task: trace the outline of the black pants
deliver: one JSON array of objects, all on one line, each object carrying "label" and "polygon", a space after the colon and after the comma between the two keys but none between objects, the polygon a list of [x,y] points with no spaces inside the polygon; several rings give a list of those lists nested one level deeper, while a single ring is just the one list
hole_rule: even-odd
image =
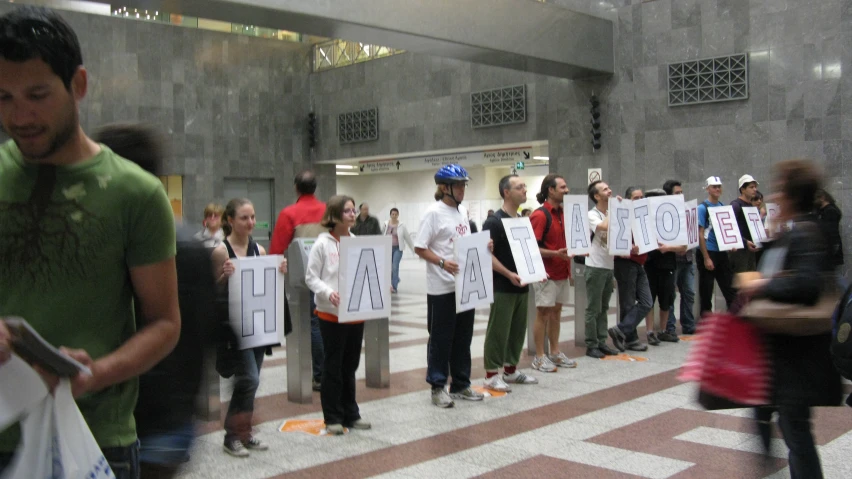
[{"label": "black pants", "polygon": [[779,417],[778,423],[785,442],[789,450],[788,459],[791,475],[791,479],[819,479],[823,478],[820,461],[811,429],[810,410],[809,406],[780,406],[776,408],[770,407],[756,408],[756,418],[759,422],[758,426],[761,437],[767,443],[771,433],[771,428],[768,424],[774,411],[778,411]]},{"label": "black pants", "polygon": [[[699,289],[700,315],[712,311],[712,300],[714,289],[714,280],[717,282],[726,302],[726,307],[729,309],[735,300],[736,292],[732,285],[733,276],[727,252],[713,251],[708,251],[709,256],[714,265],[714,270],[707,270],[705,264],[703,254],[699,251],[697,258],[699,277]],[[717,310],[720,306],[721,305],[717,305]]]},{"label": "black pants", "polygon": [[427,347],[427,382],[433,387],[443,388],[452,376],[452,382],[450,388],[451,392],[458,392],[470,387],[471,361],[471,355],[470,348],[473,335],[475,310],[456,313],[455,292],[441,295],[427,295],[427,329],[430,335]]},{"label": "black pants", "polygon": [[321,389],[321,400],[325,425],[340,424],[348,426],[360,418],[359,408],[356,401],[356,385],[355,374],[359,366],[364,327],[363,322],[355,324],[347,323],[335,323],[330,321],[320,320],[319,324],[322,336],[324,356]]}]

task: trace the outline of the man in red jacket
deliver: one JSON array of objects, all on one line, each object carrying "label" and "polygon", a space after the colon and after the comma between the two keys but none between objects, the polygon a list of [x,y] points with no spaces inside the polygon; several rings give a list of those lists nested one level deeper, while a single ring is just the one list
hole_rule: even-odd
[{"label": "man in red jacket", "polygon": [[[276,223],[269,250],[269,254],[285,254],[294,237],[302,237],[317,236],[310,233],[314,230],[321,220],[326,208],[325,203],[318,200],[314,195],[317,185],[316,178],[312,170],[306,170],[296,175],[294,183],[298,198],[296,203],[281,210]],[[321,334],[319,328],[319,318],[314,315],[315,304],[311,294],[311,349],[313,368],[313,390],[319,391],[320,387],[323,362],[323,346]]]}]

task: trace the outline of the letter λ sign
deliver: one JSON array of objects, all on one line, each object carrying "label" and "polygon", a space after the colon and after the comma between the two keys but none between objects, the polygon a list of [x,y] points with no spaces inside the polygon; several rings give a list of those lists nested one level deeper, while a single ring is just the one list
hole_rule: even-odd
[{"label": "letter \u03bb sign", "polygon": [[390,236],[366,236],[362,237],[342,237],[340,241],[340,261],[338,274],[339,280],[340,305],[338,309],[338,321],[347,322],[386,318],[390,316],[391,308],[390,287],[390,274],[392,245]]},{"label": "letter \u03bb sign", "polygon": [[539,248],[529,218],[503,218],[502,222],[518,273],[523,283],[528,284],[538,282],[547,277]]},{"label": "letter \u03bb sign", "polygon": [[459,271],[455,276],[456,313],[491,304],[494,299],[491,254],[487,247],[491,238],[489,230],[478,233],[460,237],[456,239],[454,245]]},{"label": "letter \u03bb sign", "polygon": [[711,221],[716,237],[718,246],[720,251],[729,251],[735,249],[743,249],[743,242],[732,207],[731,205],[720,206],[712,207],[708,209]]}]

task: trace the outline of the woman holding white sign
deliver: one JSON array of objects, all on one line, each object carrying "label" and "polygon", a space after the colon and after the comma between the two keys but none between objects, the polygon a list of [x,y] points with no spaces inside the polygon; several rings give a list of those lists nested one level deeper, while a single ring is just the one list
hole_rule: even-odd
[{"label": "woman holding white sign", "polygon": [[[235,367],[233,391],[225,421],[224,451],[236,457],[245,457],[250,454],[249,450],[267,450],[268,446],[252,435],[252,419],[256,392],[259,386],[259,378],[266,346],[238,350],[239,359]],[[236,270],[233,258],[267,255],[265,249],[254,241],[251,236],[256,223],[254,205],[247,199],[232,199],[226,206],[222,219],[222,228],[225,234],[224,242],[216,247],[212,254],[214,269],[214,277],[218,285],[227,290],[228,279]],[[286,274],[286,260],[282,260],[278,270]]]},{"label": "woman holding white sign", "polygon": [[306,284],[315,295],[316,313],[319,318],[324,350],[324,357],[321,388],[321,400],[326,430],[330,435],[342,435],[345,427],[362,430],[371,429],[371,424],[361,418],[356,398],[356,385],[355,374],[359,366],[364,329],[363,321],[342,323],[337,319],[340,300],[339,287],[340,237],[351,236],[349,229],[355,224],[357,213],[354,201],[351,197],[339,195],[329,199],[321,224],[330,230],[319,235],[311,250],[306,273]]}]

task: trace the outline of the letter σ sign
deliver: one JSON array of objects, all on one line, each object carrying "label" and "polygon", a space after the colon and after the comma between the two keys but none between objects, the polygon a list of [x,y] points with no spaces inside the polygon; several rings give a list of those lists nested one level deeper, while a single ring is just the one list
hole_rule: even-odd
[{"label": "letter \u03c3 sign", "polygon": [[338,310],[338,319],[340,323],[385,318],[391,317],[391,286],[390,277],[392,244],[390,236],[378,236],[350,237],[343,236],[340,241],[339,287],[340,303]]},{"label": "letter \u03c3 sign", "polygon": [[609,218],[608,239],[608,251],[610,255],[617,256],[625,256],[630,255],[633,244],[632,225],[632,200],[622,200],[620,201],[616,198],[610,198],[608,209]]}]

